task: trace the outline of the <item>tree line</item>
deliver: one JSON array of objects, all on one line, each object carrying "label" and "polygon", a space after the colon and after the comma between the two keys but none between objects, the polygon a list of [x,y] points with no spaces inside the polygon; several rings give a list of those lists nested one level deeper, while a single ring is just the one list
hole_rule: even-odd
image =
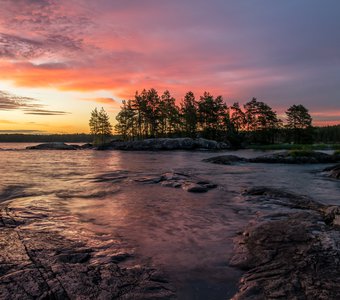
[{"label": "tree line", "polygon": [[139,93],[137,91],[133,100],[123,100],[121,109],[116,118],[117,122],[115,129],[116,133],[124,140],[167,137],[190,137],[195,138],[200,137],[222,141],[227,140],[235,144],[239,144],[243,142],[254,143],[274,143],[280,141],[300,143],[310,142],[312,135],[312,118],[307,109],[302,105],[293,105],[286,110],[286,122],[282,121],[274,110],[267,104],[254,98],[243,105],[236,102],[228,106],[221,96],[214,97],[207,91],[197,99],[192,91],[187,93],[178,105],[175,99],[167,90],[161,95],[153,88]]}]

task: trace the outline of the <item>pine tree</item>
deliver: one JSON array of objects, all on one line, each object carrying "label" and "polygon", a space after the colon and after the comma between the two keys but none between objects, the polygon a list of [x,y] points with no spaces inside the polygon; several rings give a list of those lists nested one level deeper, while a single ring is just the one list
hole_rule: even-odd
[{"label": "pine tree", "polygon": [[290,139],[296,143],[307,143],[312,142],[313,129],[312,124],[312,118],[309,113],[307,108],[300,104],[301,105],[293,105],[286,110],[287,119],[287,123],[286,127],[289,129],[290,135]]},{"label": "pine tree", "polygon": [[181,104],[181,109],[180,109],[182,120],[183,125],[183,129],[186,135],[190,137],[195,138],[197,134],[198,112],[198,105],[195,99],[194,93],[190,91],[188,92],[187,92]]},{"label": "pine tree", "polygon": [[94,142],[93,140],[94,145],[103,145],[108,137],[110,137],[112,133],[112,126],[109,121],[109,117],[108,115],[102,107],[99,113],[96,107],[91,113],[91,117],[89,122],[90,130],[90,131],[93,136]]}]

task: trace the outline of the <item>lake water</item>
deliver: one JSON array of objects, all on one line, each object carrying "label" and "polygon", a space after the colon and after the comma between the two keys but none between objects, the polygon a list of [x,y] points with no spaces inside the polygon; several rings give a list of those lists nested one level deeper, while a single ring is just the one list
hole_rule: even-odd
[{"label": "lake water", "polygon": [[[0,201],[10,201],[40,220],[33,225],[57,231],[68,238],[85,239],[90,246],[95,246],[98,252],[94,254],[99,263],[105,263],[105,253],[119,241],[119,246],[134,254],[133,258],[124,264],[147,264],[163,271],[174,285],[180,299],[229,299],[236,291],[241,272],[227,265],[233,249],[232,238],[253,218],[255,213],[250,204],[244,200],[241,193],[248,188],[256,186],[265,186],[281,188],[294,192],[311,196],[315,200],[329,204],[340,204],[340,181],[328,179],[318,172],[329,165],[307,165],[255,164],[243,163],[231,166],[218,165],[202,162],[202,159],[227,153],[245,157],[256,157],[264,152],[246,150],[219,152],[135,152],[82,150],[84,151],[36,151],[22,150],[28,144],[0,144],[0,148],[8,150],[0,151],[1,176],[0,181]],[[145,177],[151,177],[172,171],[197,176],[217,184],[217,188],[202,194],[189,193],[183,190],[154,184],[142,183],[135,180]],[[83,234],[75,237],[75,232]]]}]

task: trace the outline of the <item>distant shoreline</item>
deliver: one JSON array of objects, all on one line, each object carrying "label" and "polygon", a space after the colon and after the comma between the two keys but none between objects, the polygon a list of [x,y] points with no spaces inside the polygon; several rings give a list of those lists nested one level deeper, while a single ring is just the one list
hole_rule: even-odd
[{"label": "distant shoreline", "polygon": [[89,134],[82,133],[72,134],[49,134],[45,135],[31,134],[21,134],[0,134],[0,143],[37,143],[54,142],[77,143],[85,143],[92,142],[93,136]]}]

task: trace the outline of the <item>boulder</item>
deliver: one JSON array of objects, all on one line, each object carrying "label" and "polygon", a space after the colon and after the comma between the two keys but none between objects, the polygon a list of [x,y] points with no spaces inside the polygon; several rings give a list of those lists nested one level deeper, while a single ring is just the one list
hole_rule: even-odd
[{"label": "boulder", "polygon": [[245,162],[246,160],[247,159],[243,158],[233,155],[221,155],[223,156],[218,156],[205,159],[203,159],[203,161],[218,164],[230,165],[236,162]]}]

